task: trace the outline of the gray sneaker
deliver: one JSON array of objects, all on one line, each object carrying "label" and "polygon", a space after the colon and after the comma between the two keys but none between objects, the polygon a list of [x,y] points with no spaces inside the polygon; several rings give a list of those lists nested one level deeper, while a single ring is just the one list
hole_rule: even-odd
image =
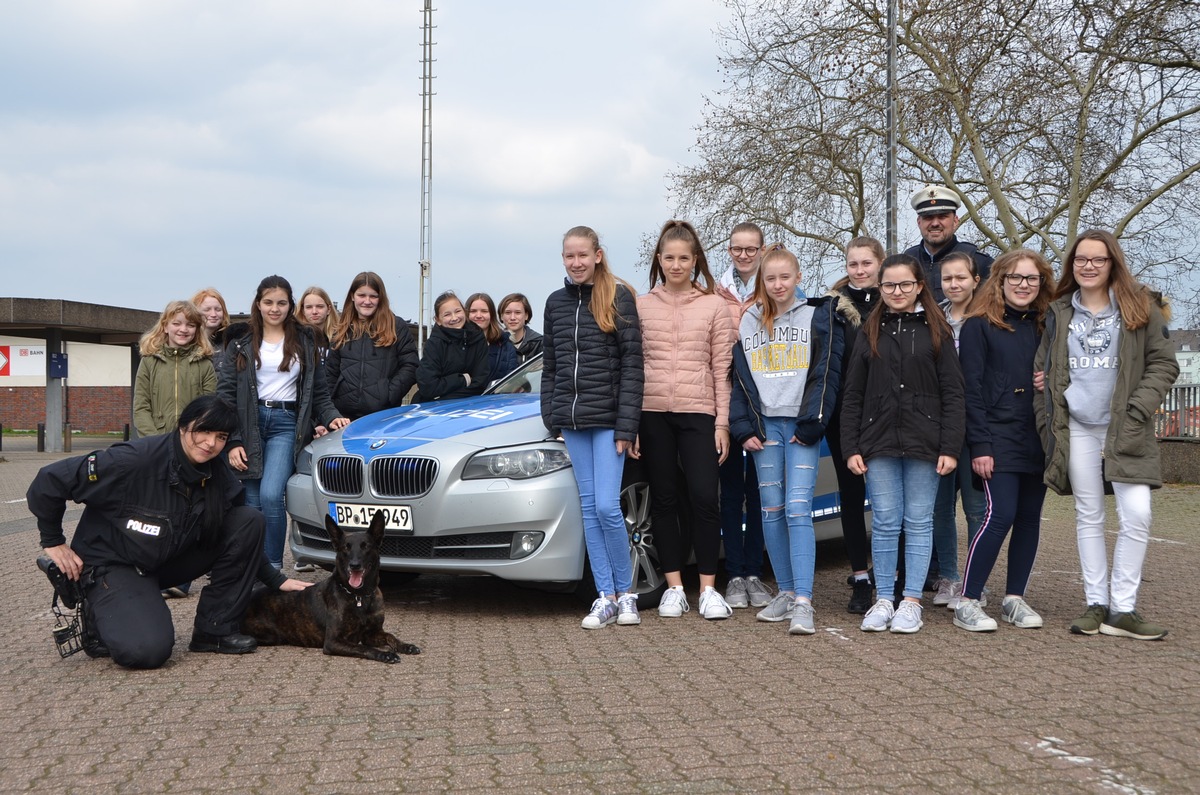
[{"label": "gray sneaker", "polygon": [[702,592],[699,601],[699,609],[702,617],[708,620],[719,620],[729,618],[733,612],[731,607],[714,587],[705,587]]},{"label": "gray sneaker", "polygon": [[789,629],[789,634],[798,634],[811,635],[815,633],[814,616],[814,610],[812,604],[806,601],[794,601],[793,613]]},{"label": "gray sneaker", "polygon": [[581,625],[583,629],[599,629],[617,620],[618,607],[615,601],[602,595],[593,602],[590,613],[582,620]]},{"label": "gray sneaker", "polygon": [[948,606],[952,609],[951,603],[956,601],[961,594],[962,588],[962,581],[952,581],[946,578],[939,578],[936,582],[936,592],[933,598],[932,603],[937,606]]},{"label": "gray sneaker", "polygon": [[659,616],[668,618],[681,617],[683,613],[688,612],[690,607],[685,594],[682,588],[668,588],[664,594],[658,607],[658,612]]},{"label": "gray sneaker", "polygon": [[617,601],[617,624],[622,626],[637,625],[641,623],[640,617],[637,607],[637,594],[630,592],[620,596]]},{"label": "gray sneaker", "polygon": [[879,599],[866,613],[860,626],[861,631],[876,632],[886,631],[894,615],[894,609],[891,601],[884,599]]},{"label": "gray sneaker", "polygon": [[1013,596],[1004,598],[1001,608],[1001,619],[1019,628],[1026,629],[1039,628],[1043,627],[1043,618],[1037,613],[1020,597]]},{"label": "gray sneaker", "polygon": [[729,580],[725,596],[726,603],[732,608],[748,608],[750,604],[747,589],[746,580],[741,577],[736,577]]},{"label": "gray sneaker", "polygon": [[756,576],[751,576],[746,579],[746,588],[750,605],[754,607],[767,607],[775,597],[774,591]]},{"label": "gray sneaker", "polygon": [[795,601],[794,594],[780,593],[773,598],[764,608],[757,613],[757,620],[769,622],[781,622],[792,618]]},{"label": "gray sneaker", "polygon": [[893,617],[889,628],[892,633],[907,634],[917,633],[923,625],[922,618],[922,606],[917,602],[907,600],[902,600]]},{"label": "gray sneaker", "polygon": [[959,628],[974,632],[986,632],[995,631],[998,626],[996,621],[985,613],[979,600],[970,599],[961,596],[955,609],[953,623]]}]

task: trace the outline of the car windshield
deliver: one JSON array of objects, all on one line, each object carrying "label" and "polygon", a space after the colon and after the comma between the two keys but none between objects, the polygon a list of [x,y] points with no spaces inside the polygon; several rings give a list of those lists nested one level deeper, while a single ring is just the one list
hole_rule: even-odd
[{"label": "car windshield", "polygon": [[528,361],[488,389],[485,394],[539,393],[542,371],[542,358],[540,354]]}]

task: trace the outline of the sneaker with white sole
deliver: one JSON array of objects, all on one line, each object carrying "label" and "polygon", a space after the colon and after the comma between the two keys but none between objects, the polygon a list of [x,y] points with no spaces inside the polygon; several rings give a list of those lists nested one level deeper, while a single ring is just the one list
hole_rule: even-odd
[{"label": "sneaker with white sole", "polygon": [[901,634],[913,634],[920,630],[923,625],[922,616],[922,608],[920,603],[904,599],[896,609],[889,626],[890,632]]},{"label": "sneaker with white sole", "polygon": [[937,606],[947,606],[961,595],[963,585],[961,581],[953,581],[943,577],[938,579],[936,583],[936,592],[933,598],[932,603]]},{"label": "sneaker with white sole", "polygon": [[699,609],[702,617],[708,620],[718,620],[730,618],[733,612],[731,607],[717,590],[710,586],[702,590],[699,601]]},{"label": "sneaker with white sole", "polygon": [[607,598],[607,596],[602,595],[593,602],[589,614],[582,620],[581,625],[583,629],[598,629],[608,625],[617,620],[618,607],[616,601]]},{"label": "sneaker with white sole", "polygon": [[866,613],[860,626],[861,631],[876,632],[886,631],[893,618],[895,612],[891,601],[886,599],[879,599]]},{"label": "sneaker with white sole", "polygon": [[972,599],[965,597],[960,597],[954,612],[953,624],[962,629],[974,632],[986,632],[995,631],[998,626],[997,622],[985,613],[979,600]]},{"label": "sneaker with white sole", "polygon": [[773,590],[756,576],[751,576],[746,579],[746,589],[751,607],[767,607],[775,597],[775,594]]},{"label": "sneaker with white sole", "polygon": [[659,617],[673,618],[680,617],[691,609],[687,600],[686,595],[682,587],[669,587],[663,595],[658,608]]},{"label": "sneaker with white sole", "polygon": [[617,624],[622,626],[637,625],[641,623],[640,617],[637,607],[637,593],[628,592],[618,597],[617,604]]},{"label": "sneaker with white sole", "polygon": [[1153,624],[1142,617],[1135,611],[1115,613],[1110,612],[1099,628],[1099,632],[1106,635],[1131,638],[1138,640],[1159,640],[1168,634],[1168,629]]},{"label": "sneaker with white sole", "polygon": [[292,570],[297,573],[310,573],[315,572],[317,568],[315,564],[311,563],[295,563]]},{"label": "sneaker with white sole", "polygon": [[1028,605],[1022,597],[1014,596],[1007,596],[1003,601],[1001,607],[1001,619],[1017,628],[1028,629],[1043,628],[1043,618]]},{"label": "sneaker with white sole", "polygon": [[748,608],[750,604],[747,589],[746,580],[741,577],[736,577],[729,580],[725,596],[726,603],[732,608]]},{"label": "sneaker with white sole", "polygon": [[781,622],[792,618],[795,599],[794,594],[780,593],[773,598],[766,606],[756,614],[757,620],[768,622]]},{"label": "sneaker with white sole", "polygon": [[792,617],[789,629],[789,634],[798,634],[811,635],[815,633],[815,616],[812,604],[806,601],[796,600],[794,604]]}]

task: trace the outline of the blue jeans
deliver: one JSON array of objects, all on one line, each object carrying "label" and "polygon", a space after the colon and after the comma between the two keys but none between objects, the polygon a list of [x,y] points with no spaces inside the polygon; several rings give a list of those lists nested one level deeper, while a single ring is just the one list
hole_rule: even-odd
[{"label": "blue jeans", "polygon": [[920,600],[931,554],[932,519],[939,478],[935,462],[908,458],[876,457],[867,461],[866,484],[873,509],[872,532],[872,551],[877,591],[881,598],[891,599],[894,592],[898,560],[899,535],[903,528],[905,541],[905,571],[904,596]]},{"label": "blue jeans", "polygon": [[725,568],[729,578],[757,576],[762,574],[764,544],[759,486],[753,457],[735,447],[720,468],[720,498],[721,532],[725,555]]},{"label": "blue jeans", "polygon": [[262,442],[263,472],[261,479],[245,480],[247,505],[259,509],[264,515],[266,522],[264,550],[268,559],[275,568],[281,569],[288,521],[285,502],[286,484],[294,470],[294,444],[296,432],[296,412],[287,409],[258,406],[259,433]]},{"label": "blue jeans", "polygon": [[625,456],[616,454],[614,429],[562,430],[580,495],[585,544],[596,588],[601,595],[616,595],[630,591],[632,587],[632,565],[629,538],[620,504],[621,483]]},{"label": "blue jeans", "polygon": [[968,547],[973,544],[983,524],[986,508],[985,494],[974,487],[970,453],[964,445],[956,470],[940,478],[933,516],[933,538],[935,567],[931,560],[930,575],[944,578],[951,581],[958,581],[957,560],[958,544],[956,513],[956,498],[960,493],[968,530]]},{"label": "blue jeans", "polygon": [[812,518],[812,506],[820,453],[820,444],[808,446],[790,442],[795,428],[795,419],[780,417],[762,417],[767,438],[762,449],[753,454],[759,480],[759,489],[762,508],[763,532],[779,591],[788,591],[811,600],[815,565],[815,536]]}]

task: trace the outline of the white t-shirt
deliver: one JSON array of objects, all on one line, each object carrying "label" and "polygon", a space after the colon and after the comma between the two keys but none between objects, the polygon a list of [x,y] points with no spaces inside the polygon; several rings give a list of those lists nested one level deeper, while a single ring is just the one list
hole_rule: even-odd
[{"label": "white t-shirt", "polygon": [[297,401],[297,385],[300,372],[299,362],[293,360],[290,369],[284,373],[279,370],[283,357],[283,340],[273,344],[263,340],[260,349],[261,366],[256,372],[258,397],[261,400]]}]

